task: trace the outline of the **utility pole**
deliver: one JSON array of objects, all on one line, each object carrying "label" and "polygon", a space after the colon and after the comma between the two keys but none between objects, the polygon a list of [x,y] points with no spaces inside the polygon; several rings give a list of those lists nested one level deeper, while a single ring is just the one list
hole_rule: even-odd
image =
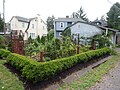
[{"label": "utility pole", "polygon": [[3,15],[4,27],[4,35],[6,35],[6,31],[5,18],[5,0],[3,0]]}]

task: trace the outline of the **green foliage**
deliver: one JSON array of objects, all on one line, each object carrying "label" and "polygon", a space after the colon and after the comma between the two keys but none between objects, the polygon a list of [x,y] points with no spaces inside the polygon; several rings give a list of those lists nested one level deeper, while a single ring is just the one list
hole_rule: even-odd
[{"label": "green foliage", "polygon": [[18,54],[12,53],[11,52],[7,58],[7,63],[8,63],[17,69],[21,71],[22,71],[23,68],[27,65],[31,64],[32,62],[33,65],[37,63],[37,62],[32,59],[29,58]]},{"label": "green foliage", "polygon": [[7,50],[3,49],[0,49],[0,58],[7,58],[7,57],[11,52]]},{"label": "green foliage", "polygon": [[112,44],[110,40],[111,40],[111,35],[110,37],[111,33],[109,33],[106,35],[105,35],[104,31],[102,35],[97,35],[93,37],[96,42],[98,42],[98,46],[96,47],[101,48],[108,47],[112,46]]},{"label": "green foliage", "polygon": [[0,60],[0,90],[25,90],[24,85],[22,82],[23,81],[20,81],[18,77],[11,72],[10,71],[10,70],[6,68],[8,67],[4,67],[6,66],[3,64],[5,64],[5,60]]},{"label": "green foliage", "polygon": [[80,18],[86,21],[88,21],[88,19],[85,12],[84,11],[82,7],[79,8],[81,9],[77,11],[79,12],[73,12],[72,17],[75,18]]},{"label": "green foliage", "polygon": [[89,61],[90,60],[95,57],[99,57],[110,53],[110,49],[108,48],[102,48],[104,49],[100,49],[86,52],[87,53],[82,53],[77,55],[68,57],[66,58],[58,59],[47,62],[40,63],[36,64],[37,65],[31,63],[25,66],[22,71],[22,75],[26,77],[29,80],[35,83],[39,81],[46,80],[63,71],[69,68],[70,68],[78,63],[85,62]]},{"label": "green foliage", "polygon": [[41,42],[44,46],[45,44],[46,38],[47,37],[43,36],[41,38]]},{"label": "green foliage", "polygon": [[3,32],[4,22],[2,18],[0,16],[0,32]]},{"label": "green foliage", "polygon": [[54,21],[55,17],[53,15],[52,17],[48,17],[47,20],[47,30],[50,31],[52,29],[54,29]]},{"label": "green foliage", "polygon": [[63,50],[58,50],[44,53],[44,57],[49,57],[50,59],[51,60],[52,60],[65,57],[71,56],[76,54],[76,50],[73,49],[69,50],[65,50],[67,49]]},{"label": "green foliage", "polygon": [[114,67],[115,67],[116,63],[119,61],[120,55],[120,54],[115,56],[114,56],[110,59],[106,61],[106,62],[95,68],[86,73],[84,73],[86,74],[82,76],[78,79],[69,84],[62,84],[60,88],[58,89],[61,90],[67,90],[65,89],[74,90],[86,90],[94,85],[95,85],[95,83],[100,81],[103,76],[104,75],[109,72],[110,69]]},{"label": "green foliage", "polygon": [[120,3],[116,2],[110,9],[108,13],[107,12],[108,19],[107,17],[108,22],[108,26],[115,29],[119,29],[120,31],[120,17],[119,19],[120,13]]},{"label": "green foliage", "polygon": [[71,29],[70,28],[66,28],[62,33],[63,36],[66,37],[71,37]]},{"label": "green foliage", "polygon": [[41,39],[40,41],[40,36],[38,35],[37,40],[40,44]]},{"label": "green foliage", "polygon": [[6,42],[6,38],[4,36],[0,35],[0,48],[5,48],[6,47],[6,43],[4,42]]}]

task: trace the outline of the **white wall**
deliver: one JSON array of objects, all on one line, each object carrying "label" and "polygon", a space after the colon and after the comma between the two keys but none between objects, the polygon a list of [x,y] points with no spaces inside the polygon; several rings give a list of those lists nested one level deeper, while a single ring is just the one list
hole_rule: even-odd
[{"label": "white wall", "polygon": [[[35,36],[31,38],[35,39],[38,35],[41,37],[46,34],[47,36],[47,25],[43,22],[39,16],[37,17],[32,19],[30,23],[29,29],[28,29],[26,34],[25,30],[27,29],[28,25],[28,24],[29,23],[25,22],[18,21],[14,16],[12,19],[10,23],[11,30],[19,30],[17,31],[21,30],[22,30],[22,31],[24,34],[24,40],[27,40],[30,35],[32,34],[33,35],[34,33]],[[24,27],[23,28],[23,23],[24,23]]]},{"label": "white wall", "polygon": [[74,25],[71,27],[71,33],[74,34],[78,34],[79,33],[81,38],[81,36],[84,37],[91,37],[97,34],[101,34],[102,32],[103,31],[95,26],[90,25],[88,24],[82,23],[78,23]]}]

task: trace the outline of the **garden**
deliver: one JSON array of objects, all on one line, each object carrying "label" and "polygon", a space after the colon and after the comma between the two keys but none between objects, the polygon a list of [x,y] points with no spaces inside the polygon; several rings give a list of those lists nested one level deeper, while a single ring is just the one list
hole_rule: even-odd
[{"label": "garden", "polygon": [[[86,63],[92,60],[99,58],[103,56],[110,55],[111,51],[111,49],[107,48],[105,48],[105,41],[100,48],[99,44],[96,48],[96,50],[91,50],[91,45],[81,45],[77,44],[80,42],[74,42],[70,37],[66,37],[64,36],[60,39],[55,39],[54,36],[53,32],[51,32],[45,37],[40,38],[38,35],[37,39],[33,40],[32,41],[31,36],[25,46],[25,56],[11,52],[9,47],[5,46],[4,48],[4,43],[0,45],[2,45],[0,51],[0,58],[3,60],[5,60],[5,64],[6,64],[18,71],[21,77],[30,82],[34,84],[40,82],[46,81],[63,72],[71,68],[80,63]],[[40,52],[43,52],[43,60],[41,63],[40,60]],[[77,48],[78,50],[78,45],[80,47],[80,51],[78,54]],[[99,40],[98,36],[95,40]],[[2,40],[1,42],[3,42]]]}]

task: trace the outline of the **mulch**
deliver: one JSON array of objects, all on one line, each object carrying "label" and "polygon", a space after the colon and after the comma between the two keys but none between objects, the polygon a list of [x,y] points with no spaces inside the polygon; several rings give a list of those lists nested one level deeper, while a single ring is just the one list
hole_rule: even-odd
[{"label": "mulch", "polygon": [[18,80],[21,80],[24,84],[24,86],[25,90],[43,90],[53,84],[57,83],[61,84],[64,83],[60,81],[65,78],[73,73],[74,73],[92,64],[93,63],[94,63],[108,56],[108,55],[98,58],[95,58],[89,61],[90,62],[82,63],[78,64],[71,68],[66,70],[65,71],[60,73],[57,75],[53,77],[48,80],[39,82],[39,83],[34,84],[31,82],[27,80],[23,77],[21,76],[21,72],[17,70],[9,64],[5,63],[4,65],[13,73],[20,79]]}]

